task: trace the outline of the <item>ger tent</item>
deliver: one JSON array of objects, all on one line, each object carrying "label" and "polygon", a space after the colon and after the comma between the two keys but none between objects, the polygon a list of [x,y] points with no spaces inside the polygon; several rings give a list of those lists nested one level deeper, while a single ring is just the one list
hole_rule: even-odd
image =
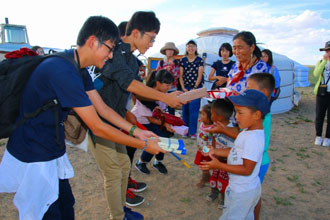
[{"label": "ger tent", "polygon": [[[200,55],[205,57],[204,74],[204,87],[210,90],[213,82],[208,81],[208,77],[211,69],[211,65],[220,58],[218,55],[218,51],[221,44],[227,42],[232,45],[232,41],[233,37],[239,31],[234,29],[225,27],[219,28],[212,28],[196,33],[199,37],[195,39],[197,43],[198,47],[198,52]],[[275,114],[286,112],[292,109],[293,105],[294,83],[295,61],[294,61],[283,55],[279,54],[273,52],[274,65],[279,69],[281,80],[280,89],[281,87],[281,92],[279,97],[273,104],[271,110],[272,113]],[[181,55],[185,54],[186,45],[182,44],[177,46],[179,50],[179,54]],[[160,58],[164,57],[162,54],[158,53],[151,56],[156,58]],[[207,103],[207,100],[204,98],[201,103],[201,106]],[[231,59],[236,61],[235,55]]]}]

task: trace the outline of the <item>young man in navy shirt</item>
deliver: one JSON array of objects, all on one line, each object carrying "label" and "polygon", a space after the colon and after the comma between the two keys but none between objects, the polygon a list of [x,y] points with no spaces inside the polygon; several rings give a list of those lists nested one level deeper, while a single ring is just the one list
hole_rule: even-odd
[{"label": "young man in navy shirt", "polygon": [[[59,103],[58,114],[59,120],[55,119],[52,107],[36,117],[28,120],[16,129],[10,137],[0,167],[0,192],[16,192],[14,203],[18,209],[20,219],[74,219],[74,199],[68,179],[74,176],[73,170],[67,156],[64,141],[64,128],[63,123],[71,108],[75,111],[94,134],[105,139],[141,149],[145,148],[152,153],[164,152],[158,145],[156,140],[142,141],[129,136],[105,123],[99,118],[98,114],[118,127],[131,132],[134,136],[145,139],[154,135],[150,132],[146,132],[139,129],[132,130],[132,125],[123,119],[103,102],[94,87],[90,77],[86,75],[82,77],[79,71],[71,62],[59,57],[52,57],[44,60],[32,73],[27,83],[22,96],[19,115],[17,120],[21,119],[24,113],[33,111],[50,100],[57,99]],[[107,60],[112,58],[114,48],[119,39],[118,29],[110,19],[100,16],[95,16],[87,19],[79,33],[77,41],[78,49],[64,51],[73,57],[79,68],[83,68],[92,65],[102,68]],[[59,129],[60,143],[57,143],[57,128]],[[131,211],[125,218],[130,220]]]},{"label": "young man in navy shirt", "polygon": [[[159,100],[172,107],[177,107],[183,104],[177,97],[178,93],[172,93],[168,94],[157,91],[145,85],[139,81],[138,72],[138,64],[133,52],[137,50],[143,55],[150,47],[152,47],[160,28],[160,23],[154,12],[149,12],[139,11],[134,13],[127,25],[126,34],[122,39],[122,43],[115,49],[113,59],[108,61],[100,77],[99,77],[104,86],[98,91],[105,103],[112,108],[123,117],[127,111],[126,106],[130,93],[154,100]],[[110,211],[110,219],[116,220],[121,219],[124,214],[122,207],[126,202],[126,193],[128,182],[128,178],[131,167],[131,163],[126,151],[125,145],[115,143],[110,141],[106,141],[101,137],[96,137],[96,148],[90,145],[89,148],[93,154],[104,178],[104,187]],[[141,204],[143,200],[137,203],[130,203],[131,206]]]}]

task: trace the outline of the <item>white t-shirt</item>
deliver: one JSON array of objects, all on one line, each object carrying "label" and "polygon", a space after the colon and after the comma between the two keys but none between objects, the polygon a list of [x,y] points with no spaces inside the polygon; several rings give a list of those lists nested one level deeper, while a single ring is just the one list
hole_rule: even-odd
[{"label": "white t-shirt", "polygon": [[248,176],[233,174],[228,172],[229,176],[229,185],[232,190],[236,192],[243,192],[251,190],[256,188],[260,184],[260,180],[258,176],[261,164],[264,147],[265,142],[264,129],[260,129],[256,130],[243,130],[237,137],[235,141],[234,146],[231,150],[229,154],[227,163],[233,165],[243,165],[243,159],[247,159],[252,161],[257,162],[252,173]]},{"label": "white t-shirt", "polygon": [[[146,118],[152,116],[152,111],[144,105],[137,99],[136,98],[136,103],[134,106],[131,111],[135,116],[137,120],[140,124],[150,124],[149,120]],[[156,103],[164,112],[166,108],[166,104],[162,102],[158,101],[156,101]]]}]

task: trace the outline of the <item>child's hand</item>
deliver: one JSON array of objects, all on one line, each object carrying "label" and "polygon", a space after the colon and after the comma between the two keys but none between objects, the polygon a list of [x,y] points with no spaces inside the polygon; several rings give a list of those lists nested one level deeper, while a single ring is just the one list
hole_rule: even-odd
[{"label": "child's hand", "polygon": [[209,156],[211,159],[211,161],[205,162],[200,162],[201,165],[199,165],[200,169],[203,170],[217,169],[221,169],[221,167],[223,163],[222,163],[216,158],[212,155],[209,154]]},{"label": "child's hand", "polygon": [[214,133],[223,133],[225,131],[226,127],[224,124],[218,121],[214,122],[214,123],[212,127],[208,129],[209,132]]},{"label": "child's hand", "polygon": [[[215,155],[214,154],[214,147],[210,145],[209,145],[206,147],[206,146],[204,147],[202,148],[200,148],[200,150],[203,156]],[[204,150],[205,147],[208,149],[206,149],[207,151],[207,152]]]},{"label": "child's hand", "polygon": [[158,106],[156,106],[153,111],[157,111],[157,110],[161,112],[162,114],[163,112],[163,110]]},{"label": "child's hand", "polygon": [[173,128],[172,128],[170,124],[166,123],[164,125],[167,131],[172,132],[170,133],[174,133],[175,132]]}]

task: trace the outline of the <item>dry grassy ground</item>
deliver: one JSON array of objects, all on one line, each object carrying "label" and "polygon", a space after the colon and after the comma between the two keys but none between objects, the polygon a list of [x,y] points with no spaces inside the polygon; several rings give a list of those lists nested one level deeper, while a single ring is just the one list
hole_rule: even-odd
[{"label": "dry grassy ground", "polygon": [[[302,99],[299,105],[289,112],[272,116],[272,129],[270,149],[271,164],[263,185],[261,219],[271,220],[276,219],[314,219],[323,220],[330,219],[329,199],[330,195],[330,164],[330,148],[314,146],[314,131],[315,97],[312,93],[312,87],[299,89],[302,93]],[[201,172],[193,163],[196,150],[196,142],[190,139],[184,139],[188,152],[183,159],[193,167],[189,170],[169,154],[165,156],[165,163],[169,171],[168,175],[162,175],[149,166],[152,172],[149,176],[141,175],[134,167],[131,174],[135,179],[149,183],[146,191],[139,194],[145,197],[145,203],[134,209],[144,214],[146,220],[217,220],[222,211],[216,207],[218,202],[207,202],[205,198],[209,192],[209,188],[196,189],[195,184],[200,177]],[[71,181],[72,186],[76,200],[76,220],[102,220],[107,219],[108,211],[105,198],[103,194],[103,179],[90,152],[86,153],[80,150],[69,148],[68,154],[75,169],[75,176]],[[0,219],[18,219],[18,214],[12,202],[13,194],[0,194]],[[3,153],[4,145],[0,149],[0,157]],[[136,158],[140,155],[138,151]]]}]

